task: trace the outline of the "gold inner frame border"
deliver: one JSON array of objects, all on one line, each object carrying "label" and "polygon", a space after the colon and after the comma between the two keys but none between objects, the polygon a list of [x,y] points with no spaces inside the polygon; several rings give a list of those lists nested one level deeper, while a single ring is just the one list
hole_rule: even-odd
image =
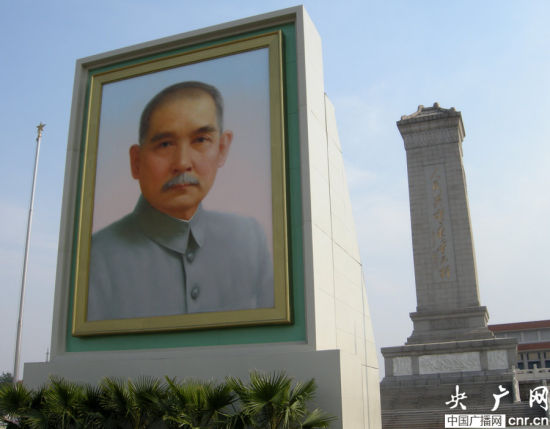
[{"label": "gold inner frame border", "polygon": [[[84,336],[222,328],[227,327],[282,324],[291,324],[288,252],[286,179],[282,59],[282,36],[280,30],[176,54],[169,54],[163,57],[120,67],[91,75],[87,114],[85,124],[84,155],[82,165],[82,176],[76,246],[76,255],[74,269],[74,289],[72,335],[79,337]],[[274,308],[186,314],[141,318],[86,321],[88,288],[89,264],[97,155],[102,88],[105,84],[217,58],[268,47],[269,68],[272,210],[274,285]]]}]

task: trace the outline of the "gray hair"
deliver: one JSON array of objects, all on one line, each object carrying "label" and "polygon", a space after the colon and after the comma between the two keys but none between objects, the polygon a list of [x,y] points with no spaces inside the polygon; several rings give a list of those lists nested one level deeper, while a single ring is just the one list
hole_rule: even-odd
[{"label": "gray hair", "polygon": [[145,107],[141,115],[139,129],[139,144],[143,144],[146,135],[149,130],[151,116],[156,109],[165,103],[178,97],[188,95],[192,96],[202,92],[211,96],[215,104],[217,120],[220,133],[223,131],[223,99],[218,89],[211,85],[197,81],[184,81],[170,86],[164,89],[152,98]]}]

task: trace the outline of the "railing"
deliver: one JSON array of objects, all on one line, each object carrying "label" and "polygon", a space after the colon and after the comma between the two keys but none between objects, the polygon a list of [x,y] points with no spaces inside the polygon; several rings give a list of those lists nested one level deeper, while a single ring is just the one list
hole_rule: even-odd
[{"label": "railing", "polygon": [[513,367],[514,378],[519,382],[529,381],[550,380],[550,368],[539,368],[535,365],[536,366],[532,369],[519,370]]}]

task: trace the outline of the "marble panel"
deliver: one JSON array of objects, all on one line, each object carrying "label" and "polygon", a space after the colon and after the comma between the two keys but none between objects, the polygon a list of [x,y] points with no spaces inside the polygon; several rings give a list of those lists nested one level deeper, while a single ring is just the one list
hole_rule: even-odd
[{"label": "marble panel", "polygon": [[402,357],[396,357],[392,359],[393,367],[393,375],[395,376],[412,375],[412,358],[408,356],[404,356]]},{"label": "marble panel", "polygon": [[488,362],[488,369],[490,370],[501,369],[505,369],[510,368],[510,364],[508,361],[508,355],[507,350],[491,350],[487,352]]},{"label": "marble panel", "polygon": [[481,371],[481,365],[480,352],[476,351],[476,352],[442,354],[424,355],[419,357],[419,371],[421,375],[426,374],[457,372],[470,371]]}]

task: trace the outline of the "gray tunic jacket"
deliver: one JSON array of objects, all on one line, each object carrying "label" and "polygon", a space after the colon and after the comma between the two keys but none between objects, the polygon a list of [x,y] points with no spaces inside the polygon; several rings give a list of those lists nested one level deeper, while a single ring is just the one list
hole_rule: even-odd
[{"label": "gray tunic jacket", "polygon": [[272,258],[267,246],[265,236],[259,224],[253,219],[231,214],[207,211],[200,207],[189,222],[174,219],[155,209],[141,196],[134,211],[130,214],[93,235],[91,250],[87,320],[97,320],[160,316],[190,313],[237,310],[274,307]]}]

